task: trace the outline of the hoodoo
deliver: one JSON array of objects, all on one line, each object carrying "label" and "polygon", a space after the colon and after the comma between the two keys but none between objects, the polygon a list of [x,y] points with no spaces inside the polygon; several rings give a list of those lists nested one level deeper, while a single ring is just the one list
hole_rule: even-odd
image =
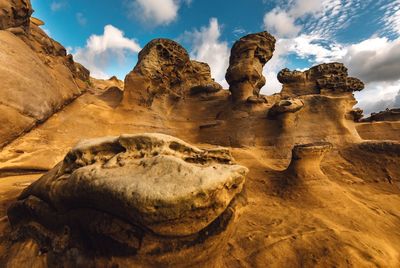
[{"label": "hoodoo", "polygon": [[229,84],[232,98],[235,102],[241,101],[258,102],[266,102],[262,98],[260,101],[260,89],[265,85],[266,80],[262,73],[264,65],[271,59],[275,48],[275,38],[267,32],[261,32],[254,34],[250,34],[237,40],[232,48],[229,63],[229,67],[226,74],[226,80]]}]

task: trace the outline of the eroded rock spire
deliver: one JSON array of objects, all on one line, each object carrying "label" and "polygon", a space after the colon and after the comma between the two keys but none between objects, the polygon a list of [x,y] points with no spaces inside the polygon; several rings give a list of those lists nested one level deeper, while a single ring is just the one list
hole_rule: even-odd
[{"label": "eroded rock spire", "polygon": [[262,73],[264,65],[271,59],[275,48],[275,38],[267,32],[259,32],[261,33],[250,34],[239,39],[232,47],[231,52],[229,66],[226,75],[226,79],[230,86],[229,90],[231,91],[233,100],[236,101],[242,101],[259,102],[259,95],[260,89],[265,85],[266,80]]}]

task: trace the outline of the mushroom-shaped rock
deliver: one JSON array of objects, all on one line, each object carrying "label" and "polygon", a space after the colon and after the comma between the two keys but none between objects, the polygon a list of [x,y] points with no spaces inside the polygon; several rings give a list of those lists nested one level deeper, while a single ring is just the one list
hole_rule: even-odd
[{"label": "mushroom-shaped rock", "polygon": [[358,91],[362,90],[364,86],[363,82],[356,78],[348,77],[348,72],[346,67],[341,63],[330,63],[326,64],[321,64],[313,67],[303,72],[299,71],[290,71],[288,68],[284,69],[278,73],[278,80],[283,84],[282,95],[285,96],[297,96],[315,94],[320,94],[325,92],[332,93],[338,93]]},{"label": "mushroom-shaped rock", "polygon": [[297,178],[305,180],[310,180],[315,179],[319,177],[323,174],[320,167],[321,160],[322,160],[326,153],[330,151],[333,147],[331,143],[325,142],[314,142],[314,143],[295,145],[292,151],[292,158],[289,166],[286,171],[291,175]]},{"label": "mushroom-shaped rock", "polygon": [[135,102],[141,105],[150,106],[156,97],[164,95],[168,95],[180,98],[185,96],[190,93],[192,88],[212,88],[215,93],[223,88],[211,78],[211,74],[210,67],[205,63],[190,60],[189,55],[181,45],[174,41],[167,39],[154,39],[145,46],[139,54],[138,62],[134,69],[126,76],[125,81],[124,100],[127,105],[131,102]]},{"label": "mushroom-shaped rock", "polygon": [[[9,209],[8,215],[13,228],[23,228],[33,222],[41,226],[32,237],[46,237],[48,232],[54,232],[54,227],[66,226],[73,238],[75,232],[86,232],[85,236],[94,233],[134,248],[136,253],[148,254],[155,251],[164,252],[173,244],[176,250],[177,245],[188,247],[185,243],[194,245],[196,239],[205,240],[207,236],[220,232],[215,225],[221,224],[221,218],[234,213],[234,202],[242,190],[248,170],[244,167],[233,163],[233,159],[227,149],[221,148],[202,150],[173,137],[161,134],[140,134],[136,135],[124,135],[84,141],[79,144],[68,153],[64,160],[37,181],[23,191],[18,201]],[[124,233],[132,235],[124,237]],[[212,232],[208,228],[214,228]]]},{"label": "mushroom-shaped rock", "polygon": [[300,110],[304,107],[304,102],[300,99],[284,99],[274,104],[268,112],[268,116],[269,118],[273,118],[281,114],[290,113],[294,113]]},{"label": "mushroom-shaped rock", "polygon": [[275,38],[267,32],[259,32],[261,33],[250,34],[241,38],[237,41],[236,41],[231,50],[229,65],[226,75],[226,79],[230,86],[229,90],[231,91],[233,100],[236,101],[246,101],[249,99],[254,100],[253,96],[258,97],[260,90],[265,84],[266,80],[262,73],[264,65],[270,60],[275,49]]}]

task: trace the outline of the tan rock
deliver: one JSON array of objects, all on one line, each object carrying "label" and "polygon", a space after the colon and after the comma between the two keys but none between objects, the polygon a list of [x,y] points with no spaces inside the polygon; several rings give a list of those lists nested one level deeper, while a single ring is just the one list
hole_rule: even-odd
[{"label": "tan rock", "polygon": [[29,0],[15,0],[11,1],[7,0],[0,0],[0,30],[4,30],[10,28],[21,27],[25,29],[29,28],[30,21],[30,17],[33,11],[31,4]]},{"label": "tan rock", "polygon": [[262,32],[254,34],[250,34],[239,39],[233,46],[231,50],[231,54],[229,63],[229,67],[226,74],[226,80],[230,86],[229,90],[231,91],[233,100],[236,101],[245,101],[250,98],[251,101],[254,102],[254,96],[259,97],[260,90],[265,84],[266,80],[262,73],[264,65],[271,59],[275,46],[275,38],[267,32]]},{"label": "tan rock", "polygon": [[226,149],[201,150],[173,137],[160,134],[145,134],[141,135],[128,135],[84,141],[70,151],[65,160],[23,192],[21,200],[33,195],[46,201],[53,207],[59,210],[71,209],[79,204],[112,214],[133,224],[142,226],[162,235],[189,235],[200,231],[217,218],[227,207],[235,196],[241,191],[247,169],[241,166],[232,164],[233,159]]},{"label": "tan rock", "polygon": [[274,104],[268,112],[268,117],[273,118],[281,114],[288,113],[294,113],[302,109],[304,105],[304,102],[300,99],[284,99]]},{"label": "tan rock", "polygon": [[364,88],[364,84],[358,78],[348,77],[347,67],[340,63],[329,63],[327,64],[321,64],[313,67],[303,72],[299,71],[290,71],[288,68],[284,69],[278,73],[278,80],[283,84],[282,95],[285,96],[297,96],[313,94],[336,93],[340,93],[358,91],[362,90]]},{"label": "tan rock", "polygon": [[127,75],[125,79],[124,102],[127,105],[134,103],[150,107],[154,99],[160,96],[169,96],[177,99],[182,98],[191,92],[194,87],[196,92],[202,89],[209,92],[217,92],[223,88],[211,78],[211,72],[209,66],[205,63],[190,60],[188,53],[183,47],[174,41],[167,39],[155,39],[148,43],[139,54],[139,60],[133,71]]}]

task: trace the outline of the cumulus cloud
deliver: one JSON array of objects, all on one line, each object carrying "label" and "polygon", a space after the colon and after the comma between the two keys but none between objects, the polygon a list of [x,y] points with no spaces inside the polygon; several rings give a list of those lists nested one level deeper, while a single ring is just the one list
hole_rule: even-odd
[{"label": "cumulus cloud", "polygon": [[192,0],[137,0],[128,3],[129,11],[129,16],[138,19],[143,23],[150,26],[167,25],[174,21],[177,18],[179,9],[182,4],[191,5]]},{"label": "cumulus cloud", "polygon": [[389,40],[385,37],[374,37],[376,38],[371,38],[356,44],[348,46],[346,49],[346,53],[343,57],[343,61],[349,68],[351,73],[356,76],[361,78],[363,81],[368,83],[372,82],[387,81],[385,82],[395,81],[400,79],[400,38],[392,41]]},{"label": "cumulus cloud", "polygon": [[225,80],[225,74],[229,64],[230,49],[227,42],[220,40],[221,34],[221,27],[216,18],[211,18],[207,27],[201,27],[200,30],[196,29],[190,32],[186,32],[179,38],[182,40],[190,43],[191,47],[191,52],[190,54],[191,58],[208,63],[210,66],[213,78],[227,88],[228,85]]},{"label": "cumulus cloud", "polygon": [[123,32],[117,28],[111,25],[105,25],[103,35],[91,35],[88,39],[84,48],[78,48],[74,49],[73,54],[76,61],[82,64],[91,71],[91,76],[98,78],[107,78],[111,76],[106,73],[107,68],[114,62],[124,63],[128,54],[131,53],[138,53],[141,49],[136,40],[125,37]]},{"label": "cumulus cloud", "polygon": [[279,8],[271,11],[264,15],[264,25],[267,30],[272,33],[280,37],[290,37],[295,36],[301,31],[301,27],[295,24],[295,18],[291,16],[286,12],[281,10]]}]

